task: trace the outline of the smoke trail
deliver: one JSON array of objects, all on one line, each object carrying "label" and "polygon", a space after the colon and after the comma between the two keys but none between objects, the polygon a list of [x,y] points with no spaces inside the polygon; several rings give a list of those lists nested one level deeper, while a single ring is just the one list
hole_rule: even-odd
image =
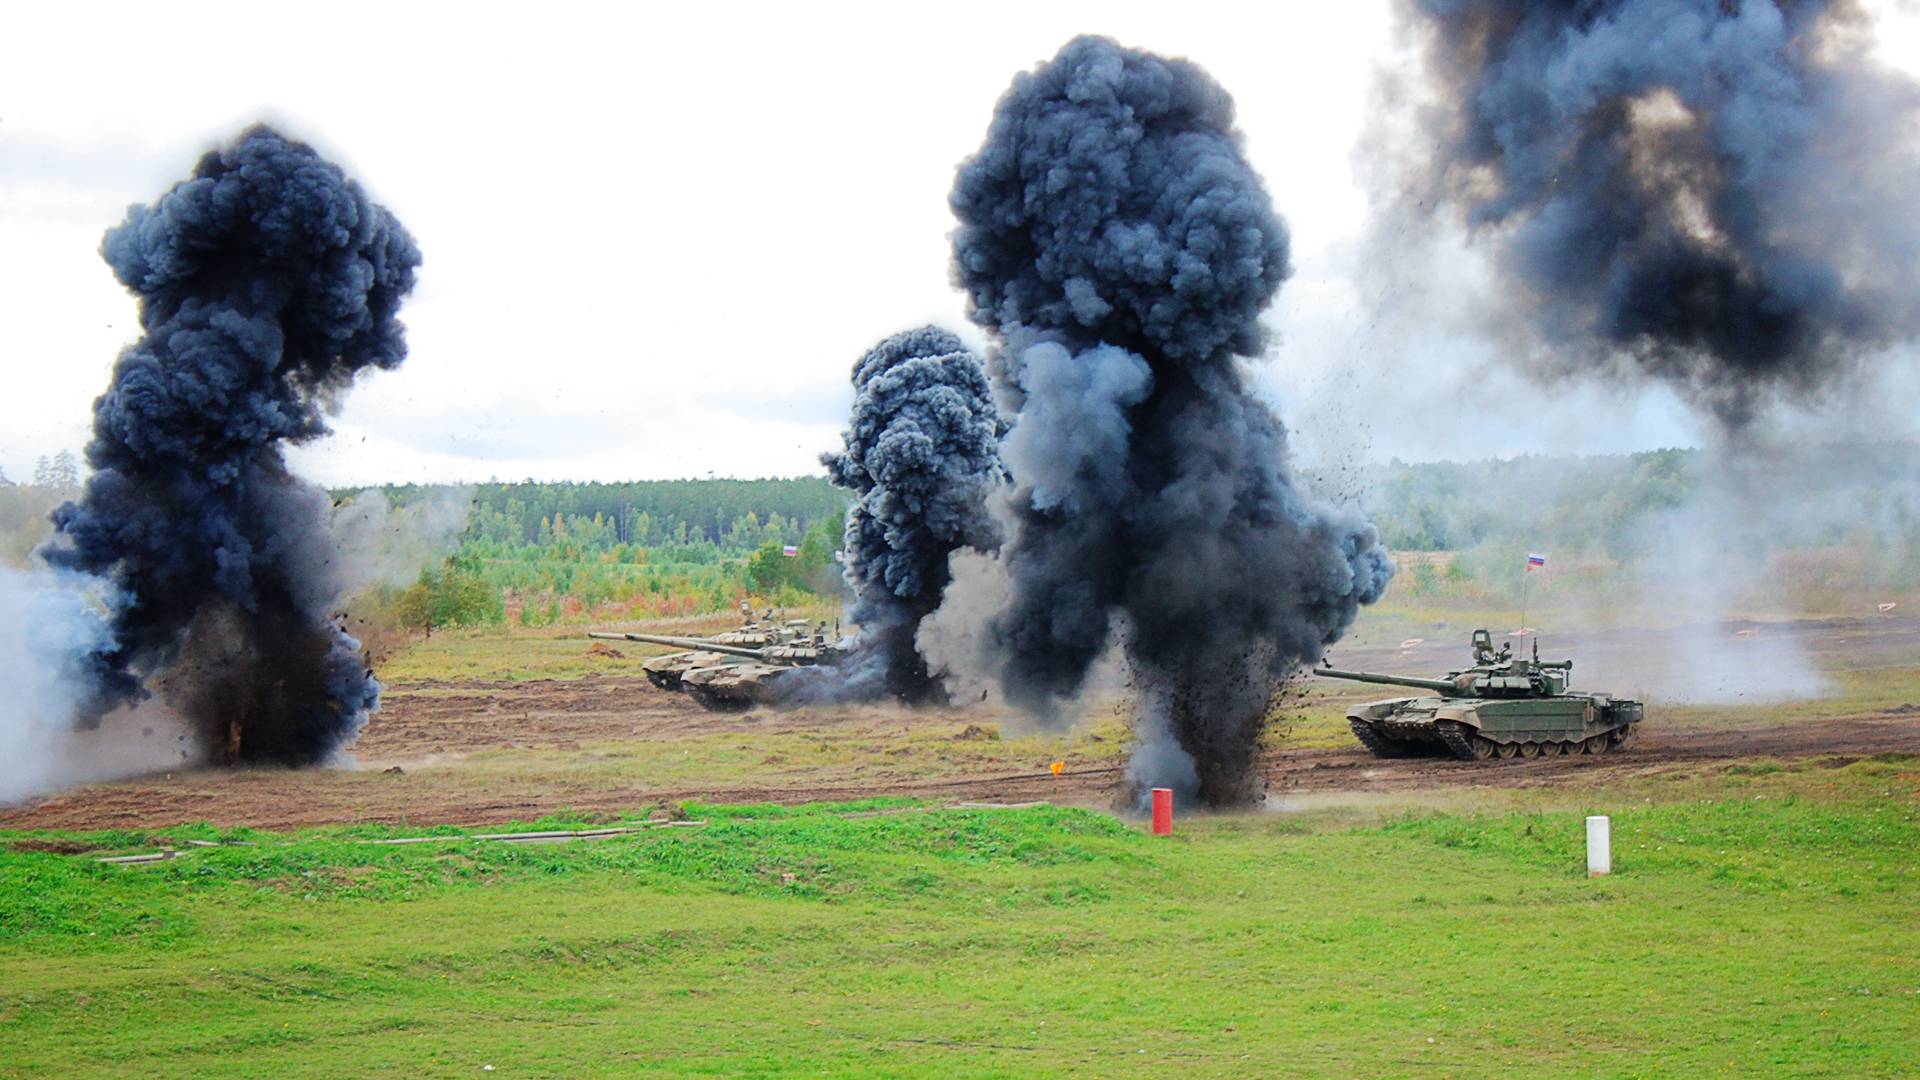
[{"label": "smoke trail", "polygon": [[1697,0],[1525,3],[1514,0],[1415,0],[1408,14],[1427,39],[1428,66],[1440,99],[1421,127],[1440,134],[1430,155],[1416,155],[1397,197],[1420,214],[1462,215],[1478,239],[1494,246],[1499,271],[1519,287],[1501,301],[1547,348],[1530,347],[1535,365],[1666,380],[1733,429],[1743,427],[1771,400],[1811,401],[1833,390],[1881,349],[1920,332],[1920,301],[1907,282],[1920,250],[1920,228],[1909,206],[1920,89],[1866,57],[1853,3],[1714,3]]},{"label": "smoke trail", "polygon": [[[805,681],[815,694],[829,690],[839,697],[885,694],[913,702],[939,696],[941,688],[914,645],[918,625],[937,605],[950,579],[949,556],[959,548],[990,549],[998,535],[985,503],[1001,474],[997,444],[1002,428],[981,363],[956,335],[931,325],[888,337],[862,357],[851,374],[856,393],[843,450],[821,457],[834,483],[858,494],[845,526],[846,580],[856,598],[848,615],[861,629],[860,640],[848,660]],[[830,678],[832,688],[811,685]]]},{"label": "smoke trail", "polygon": [[92,473],[81,500],[55,510],[56,535],[41,553],[52,566],[104,578],[109,584],[111,641],[90,649],[78,715],[83,725],[148,696],[150,680],[192,724],[216,761],[318,762],[358,732],[380,691],[351,637],[327,619],[343,575],[329,541],[327,495],[287,472],[282,447],[325,435],[323,412],[364,370],[396,368],[406,356],[398,309],[421,258],[406,231],[335,166],[304,145],[257,126],[200,161],[190,177],[107,233],[101,251],[118,280],[138,296],[143,337],[120,355],[108,390],[95,402],[94,436],[86,450]]},{"label": "smoke trail", "polygon": [[1198,66],[1082,36],[1035,70],[1019,75],[998,104],[984,147],[961,166],[953,193],[955,278],[970,296],[972,318],[1000,339],[996,373],[1018,413],[1002,451],[1014,483],[1014,528],[1001,557],[1010,599],[991,622],[989,647],[1007,700],[1045,716],[1078,691],[1118,624],[1140,691],[1135,782],[1175,786],[1214,804],[1258,797],[1253,750],[1277,678],[1320,654],[1385,587],[1392,567],[1362,518],[1311,503],[1290,481],[1282,426],[1246,386],[1239,359],[1263,353],[1262,313],[1289,272],[1286,231],[1241,151],[1230,97]]}]

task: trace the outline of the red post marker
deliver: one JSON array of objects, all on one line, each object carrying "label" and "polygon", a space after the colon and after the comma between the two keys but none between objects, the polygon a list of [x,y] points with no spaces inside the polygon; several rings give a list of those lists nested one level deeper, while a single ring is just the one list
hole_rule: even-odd
[{"label": "red post marker", "polygon": [[1152,835],[1170,835],[1172,831],[1173,793],[1171,788],[1153,788],[1152,793]]}]

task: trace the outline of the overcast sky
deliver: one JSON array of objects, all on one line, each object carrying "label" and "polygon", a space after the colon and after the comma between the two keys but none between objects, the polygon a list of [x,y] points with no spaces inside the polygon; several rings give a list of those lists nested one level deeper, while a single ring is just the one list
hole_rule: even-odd
[{"label": "overcast sky", "polygon": [[[1696,442],[1702,431],[1686,409],[1658,390],[1623,399],[1575,386],[1542,401],[1520,387],[1492,396],[1471,382],[1484,346],[1442,339],[1386,356],[1368,339],[1354,275],[1369,208],[1351,161],[1378,65],[1394,63],[1392,16],[1386,3],[1245,5],[1028,3],[622,7],[612,11],[560,3],[513,7],[365,5],[39,5],[10,12],[0,67],[0,466],[20,480],[38,455],[81,447],[116,353],[137,335],[134,305],[96,254],[102,232],[188,174],[198,154],[263,118],[339,163],[411,230],[427,260],[405,311],[412,356],[399,372],[377,373],[352,393],[327,440],[295,455],[299,470],[326,484],[536,478],[609,479],[809,474],[838,437],[850,398],[846,375],[860,352],[885,334],[933,320],[977,338],[947,277],[948,193],[955,165],[976,147],[1007,81],[1083,31],[1200,62],[1235,95],[1249,152],[1292,231],[1296,272],[1269,318],[1282,339],[1256,377],[1311,450],[1420,459],[1553,450],[1618,450]],[[1920,16],[1908,2],[1880,15],[1882,56],[1920,74]],[[1413,387],[1436,408],[1409,415]],[[1581,422],[1605,407],[1610,423]]]}]

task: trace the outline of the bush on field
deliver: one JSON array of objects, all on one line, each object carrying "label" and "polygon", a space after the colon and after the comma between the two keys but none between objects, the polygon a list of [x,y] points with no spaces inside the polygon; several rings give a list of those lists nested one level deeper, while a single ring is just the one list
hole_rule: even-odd
[{"label": "bush on field", "polygon": [[485,580],[477,556],[455,555],[447,558],[441,567],[424,569],[418,580],[399,595],[392,609],[392,619],[402,626],[430,627],[493,625],[505,620],[504,600],[500,589]]}]

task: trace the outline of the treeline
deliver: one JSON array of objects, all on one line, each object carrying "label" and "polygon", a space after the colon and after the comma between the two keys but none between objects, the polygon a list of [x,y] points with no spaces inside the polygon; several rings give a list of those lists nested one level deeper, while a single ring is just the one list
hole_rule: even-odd
[{"label": "treeline", "polygon": [[1395,461],[1373,473],[1361,501],[1390,549],[1405,551],[1464,551],[1492,542],[1517,542],[1599,554],[1622,560],[1642,554],[1650,517],[1682,504],[1698,485],[1699,450],[1665,449],[1627,455],[1582,457],[1521,456],[1514,459],[1410,464]]},{"label": "treeline", "polygon": [[[434,503],[460,503],[467,523],[454,552],[404,590],[386,590],[374,600],[403,626],[473,625],[510,621],[535,626],[580,618],[661,617],[730,609],[743,599],[791,607],[839,595],[838,551],[848,499],[822,478],[778,480],[689,480],[614,484],[584,483],[481,484],[472,488],[414,484],[381,489],[398,514]],[[363,493],[341,491],[336,500],[364,497]]]},{"label": "treeline", "polygon": [[1886,546],[1920,539],[1920,446],[1901,443],[1831,445],[1721,458],[1693,449],[1667,449],[1622,455],[1575,457],[1527,456],[1506,460],[1409,464],[1396,461],[1372,473],[1361,501],[1390,548],[1408,551],[1464,551],[1492,543],[1524,543],[1627,561],[1658,554],[1677,517],[1687,527],[1716,528],[1725,534],[1716,542],[1747,553],[1834,545],[1866,539]]},{"label": "treeline", "polygon": [[52,510],[63,502],[80,497],[81,492],[76,481],[62,486],[0,483],[0,563],[17,566],[25,565],[32,550],[51,534],[52,527],[48,517]]},{"label": "treeline", "polygon": [[[462,488],[445,485],[397,485],[381,489],[396,508],[470,492],[469,534],[476,538],[506,545],[544,545],[563,540],[589,550],[605,550],[618,545],[708,547],[734,554],[753,551],[770,541],[798,544],[812,524],[844,510],[847,498],[822,477],[782,479],[723,479],[596,483],[485,483]],[[352,492],[335,491],[336,500]]]},{"label": "treeline", "polygon": [[18,485],[66,490],[78,489],[81,478],[79,457],[71,450],[61,450],[50,459],[44,455],[37,458],[30,480],[17,482],[8,476],[4,469],[0,467],[0,489]]},{"label": "treeline", "polygon": [[[1384,465],[1366,472],[1359,501],[1393,551],[1451,553],[1435,561],[1403,558],[1411,586],[1517,581],[1526,550],[1551,552],[1555,579],[1611,574],[1609,567],[1671,559],[1676,550],[1702,547],[1813,578],[1920,586],[1920,445],[1861,445],[1799,449],[1773,459],[1750,451],[1730,463],[1699,450],[1669,449],[1634,454]],[[452,523],[435,544],[408,552],[404,582],[424,557],[431,563],[410,584],[380,589],[372,603],[409,626],[683,615],[730,609],[742,599],[793,606],[837,599],[843,588],[837,561],[849,497],[822,478],[394,486],[378,489],[393,509],[393,520],[439,520]],[[49,462],[44,484],[0,485],[0,559],[18,565],[50,532],[46,514],[61,501],[80,494],[69,462]],[[365,492],[334,491],[342,506]]]},{"label": "treeline", "polygon": [[1600,594],[1626,580],[1667,582],[1676,588],[1705,581],[1758,583],[1812,597],[1863,589],[1920,589],[1920,446],[1909,444],[1843,444],[1773,450],[1746,448],[1737,456],[1682,449],[1593,457],[1529,457],[1461,463],[1389,464],[1369,476],[1361,503],[1406,571],[1405,586],[1418,596],[1442,590],[1508,597],[1522,589],[1527,552],[1547,553],[1558,585]]}]

